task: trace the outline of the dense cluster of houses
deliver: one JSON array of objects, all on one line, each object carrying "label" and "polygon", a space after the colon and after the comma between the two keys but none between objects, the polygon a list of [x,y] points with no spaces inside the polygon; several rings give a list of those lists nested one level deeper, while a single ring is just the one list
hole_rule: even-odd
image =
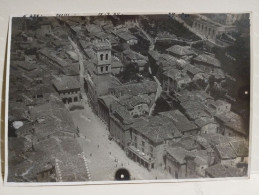
[{"label": "dense cluster of houses", "polygon": [[[212,53],[205,53],[186,45],[173,45],[163,51],[151,50],[145,56],[133,50],[131,46],[138,44],[138,39],[129,29],[135,28],[137,35],[141,35],[133,19],[116,25],[116,16],[110,20],[101,17],[92,19],[86,18],[60,18],[47,27],[45,23],[40,26],[40,35],[21,33],[15,38],[19,44],[31,47],[34,42],[41,45],[37,48],[37,56],[24,54],[24,48],[19,48],[12,52],[10,84],[10,100],[9,121],[23,121],[24,125],[17,130],[18,138],[10,138],[11,142],[19,142],[23,138],[25,144],[17,150],[13,147],[10,159],[19,155],[29,160],[38,159],[30,155],[49,156],[30,173],[37,176],[36,181],[41,181],[53,174],[61,181],[74,180],[85,180],[89,179],[83,154],[81,148],[73,137],[77,136],[78,130],[74,126],[66,106],[81,101],[83,90],[79,81],[80,67],[79,58],[68,41],[68,35],[75,41],[84,57],[84,89],[94,112],[107,124],[110,139],[114,140],[125,152],[127,156],[149,170],[154,169],[166,170],[175,178],[210,177],[226,177],[243,176],[247,174],[248,148],[248,132],[241,116],[231,110],[231,104],[225,100],[213,98],[210,94],[210,85],[209,81],[212,75],[219,84],[225,77],[220,62]],[[158,79],[144,78],[138,82],[123,83],[116,77],[128,66],[135,66],[139,72],[143,72],[148,63]],[[154,115],[152,111],[156,103],[159,84],[162,88],[161,98],[168,104],[168,109]],[[20,170],[21,176],[26,166],[12,161],[9,166],[15,170]],[[66,168],[77,173],[67,172]],[[43,166],[45,170],[37,170]],[[73,169],[76,165],[80,169]],[[74,162],[65,162],[69,159]],[[70,29],[64,32],[64,28]]]},{"label": "dense cluster of houses", "polygon": [[75,138],[78,136],[78,129],[75,125],[69,112],[67,105],[81,100],[80,86],[78,78],[79,72],[79,68],[77,56],[73,51],[71,45],[68,41],[68,37],[64,30],[62,30],[58,24],[53,21],[41,21],[37,22],[38,30],[34,31],[28,30],[23,27],[21,32],[15,32],[12,38],[13,44],[11,52],[9,91],[9,112],[8,119],[9,123],[8,156],[8,181],[25,182],[59,182],[86,181],[90,179],[86,159],[80,145]]},{"label": "dense cluster of houses", "polygon": [[[226,79],[219,60],[211,53],[206,53],[185,45],[173,45],[163,51],[149,50],[149,56],[143,56],[129,48],[137,42],[127,29],[127,25],[114,26],[111,22],[108,31],[106,25],[98,25],[98,32],[104,36],[98,40],[96,33],[88,34],[89,43],[85,43],[86,47],[82,46],[83,51],[87,51],[88,61],[85,65],[85,88],[91,104],[98,116],[107,124],[111,139],[118,143],[128,156],[142,166],[150,170],[154,168],[167,170],[174,178],[209,177],[229,177],[246,175],[247,171],[248,151],[248,132],[242,118],[231,110],[231,104],[224,99],[214,99],[210,94],[209,87],[209,80],[212,76],[218,84]],[[118,56],[122,63],[122,67],[129,66],[133,62],[137,63],[140,71],[144,70],[143,66],[148,63],[154,69],[163,89],[162,98],[169,102],[167,111],[160,112],[156,115],[152,115],[151,108],[154,103],[159,83],[148,79],[142,81],[123,84],[116,79],[116,73],[113,68],[114,64],[112,60],[113,55]],[[120,55],[113,39],[121,40],[126,45]],[[97,19],[91,24],[85,24],[86,29],[94,28],[95,23],[101,23],[102,19]],[[130,25],[134,27],[134,20]],[[114,39],[109,38],[111,34]]]}]

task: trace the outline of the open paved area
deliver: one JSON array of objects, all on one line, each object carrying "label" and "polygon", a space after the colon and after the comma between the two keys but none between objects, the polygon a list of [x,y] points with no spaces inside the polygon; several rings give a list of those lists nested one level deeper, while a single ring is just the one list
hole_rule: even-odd
[{"label": "open paved area", "polygon": [[106,126],[92,111],[85,100],[85,108],[81,110],[70,111],[75,124],[78,126],[80,132],[80,136],[78,140],[82,148],[87,159],[89,169],[92,181],[114,180],[114,176],[116,171],[120,168],[125,168],[129,171],[131,175],[131,179],[136,180],[166,179],[171,178],[169,174],[165,172],[158,170],[153,170],[149,171],[135,162],[128,158],[122,149],[113,141],[109,141],[108,136],[109,132]]}]

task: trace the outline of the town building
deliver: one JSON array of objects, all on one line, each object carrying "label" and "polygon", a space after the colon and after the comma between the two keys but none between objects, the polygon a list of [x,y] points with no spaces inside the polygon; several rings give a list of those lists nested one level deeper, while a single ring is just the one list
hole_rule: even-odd
[{"label": "town building", "polygon": [[171,120],[166,117],[160,116],[150,116],[152,117],[139,118],[134,120],[134,122],[131,126],[131,132],[130,130],[131,138],[131,142],[128,148],[128,156],[132,159],[148,169],[156,168],[160,168],[164,165],[163,158],[165,147],[170,139],[175,141],[179,140],[182,135],[172,122]]},{"label": "town building", "polygon": [[205,177],[205,169],[212,165],[214,162],[213,163],[214,158],[214,154],[211,149],[207,149],[209,150],[201,150],[193,152],[188,153],[185,158],[186,164],[186,178],[194,178]]},{"label": "town building", "polygon": [[229,143],[228,142],[226,143],[219,144],[215,146],[215,151],[216,155],[215,158],[215,163],[221,163],[223,165],[235,166],[234,162],[237,157],[233,149]]},{"label": "town building", "polygon": [[166,49],[167,52],[173,56],[177,58],[192,57],[196,55],[196,54],[190,46],[172,45],[174,46],[169,47],[171,48]]},{"label": "town building", "polygon": [[204,71],[204,72],[209,73],[216,71],[219,69],[221,69],[221,64],[219,60],[212,56],[207,54],[201,54],[196,57],[195,56],[192,60],[192,64],[193,62],[194,66],[199,68]]},{"label": "town building", "polygon": [[110,123],[109,121],[110,127],[109,129],[111,137],[127,152],[127,147],[129,143],[129,130],[130,126],[128,125],[132,124],[133,120],[133,119],[148,115],[150,110],[152,101],[149,99],[141,97],[141,94],[138,96],[125,95],[118,98],[118,99],[113,96],[110,95],[108,96],[113,98],[112,102],[110,105]]},{"label": "town building", "polygon": [[186,156],[189,152],[184,149],[180,147],[173,147],[169,146],[166,148],[166,152],[164,157],[165,165],[165,169],[176,179],[181,179],[186,177],[186,162],[185,158]]},{"label": "town building", "polygon": [[199,134],[199,130],[197,126],[191,121],[182,113],[178,110],[171,110],[173,111],[162,112],[158,114],[166,117],[172,121],[173,123],[177,128],[183,135],[195,135]]},{"label": "town building", "polygon": [[129,113],[127,109],[118,102],[116,101],[114,101],[111,105],[110,125],[109,132],[112,139],[127,153],[128,153],[128,147],[131,141],[130,128],[131,126],[129,125],[133,124],[133,118]]},{"label": "town building", "polygon": [[79,65],[78,63],[74,63],[73,65],[72,61],[70,64],[68,59],[64,59],[64,54],[62,57],[57,55],[54,51],[44,48],[38,51],[38,58],[44,62],[50,65],[54,66],[60,70],[63,74],[70,76],[74,76],[79,74]]},{"label": "town building", "polygon": [[98,109],[99,117],[107,124],[109,129],[110,129],[110,120],[111,104],[118,99],[111,95],[105,95],[103,96],[98,97]]},{"label": "town building", "polygon": [[114,56],[112,56],[111,63],[111,73],[114,75],[116,75],[124,71],[125,67],[124,65],[118,57]]},{"label": "town building", "polygon": [[176,69],[173,68],[169,70],[164,72],[163,75],[163,79],[162,86],[163,90],[168,92],[171,91],[178,91],[186,88],[189,83],[191,83],[191,79],[190,78],[186,73],[186,72]]},{"label": "town building", "polygon": [[221,133],[223,132],[220,132],[219,125],[214,119],[213,117],[201,117],[203,118],[198,118],[194,121],[197,126],[199,127],[201,135],[202,134],[219,133]]},{"label": "town building", "polygon": [[225,113],[230,112],[231,108],[231,104],[223,100],[218,99],[218,100],[214,101],[216,100],[208,100],[206,103],[207,107],[206,107],[207,109],[213,116],[218,115]]},{"label": "town building", "polygon": [[111,75],[112,68],[111,61],[112,63],[111,50],[111,45],[109,41],[107,40],[98,40],[94,42],[93,52],[93,56],[90,60],[85,63],[85,87],[87,94],[88,95],[90,104],[95,112],[98,114],[98,98],[105,95],[108,95],[108,92],[109,88],[116,87],[120,85],[121,84],[118,79]]},{"label": "town building", "polygon": [[128,44],[129,45],[134,45],[138,43],[138,39],[133,35],[127,31],[125,31],[117,33],[117,35],[121,40],[123,42]]},{"label": "town building", "polygon": [[[193,22],[192,28],[199,33],[209,39],[215,42],[217,41],[217,40],[222,34],[232,32],[236,30],[234,26],[229,26],[220,24],[211,20],[199,18]],[[226,46],[227,45],[221,42],[220,42],[222,46]]]},{"label": "town building", "polygon": [[211,178],[215,178],[232,177],[239,177],[244,176],[241,170],[235,167],[231,166],[223,165],[219,163],[205,169],[205,176]]},{"label": "town building", "polygon": [[154,99],[157,88],[157,83],[153,81],[150,81],[146,80],[142,82],[126,84],[115,87],[113,87],[109,89],[109,93],[113,95],[117,98],[122,97],[120,96],[128,95],[135,96],[140,95],[143,97],[149,98],[150,99]]},{"label": "town building", "polygon": [[58,93],[64,104],[68,104],[81,101],[81,97],[80,84],[77,77],[75,76],[68,76],[64,75],[61,77],[59,77],[53,80],[52,82],[54,87]]},{"label": "town building", "polygon": [[247,138],[247,130],[244,124],[244,122],[242,118],[237,114],[231,111],[229,112],[227,112],[220,114],[215,115],[215,120],[219,123],[220,127],[220,129],[223,133],[226,136],[230,136]]},{"label": "town building", "polygon": [[124,63],[129,66],[136,66],[135,68],[139,71],[143,71],[148,61],[147,57],[146,57],[141,54],[134,51],[130,49],[129,49],[122,51],[122,58]]}]

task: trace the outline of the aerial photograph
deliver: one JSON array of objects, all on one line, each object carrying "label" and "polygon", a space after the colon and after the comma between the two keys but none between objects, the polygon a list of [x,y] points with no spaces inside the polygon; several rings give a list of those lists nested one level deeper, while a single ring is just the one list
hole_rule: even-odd
[{"label": "aerial photograph", "polygon": [[[178,14],[171,13],[155,15],[136,15],[110,14],[91,16],[60,16],[12,17],[9,51],[10,57],[7,79],[7,112],[6,120],[7,130],[7,173],[6,182],[22,183],[53,182],[75,182],[135,180],[168,180],[210,178],[248,177],[250,161],[249,150],[250,96],[250,16],[247,12],[242,14],[222,13]],[[129,176],[119,180],[115,177],[117,170],[128,170]]]}]

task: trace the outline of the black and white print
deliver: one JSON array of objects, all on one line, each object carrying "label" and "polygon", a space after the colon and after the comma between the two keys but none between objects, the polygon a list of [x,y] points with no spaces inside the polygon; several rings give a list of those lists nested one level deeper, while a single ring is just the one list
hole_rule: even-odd
[{"label": "black and white print", "polygon": [[7,182],[69,182],[114,181],[117,169],[129,170],[131,180],[161,180],[207,178],[248,177],[249,145],[250,86],[250,14],[171,14],[156,15],[129,15],[16,17],[12,17],[8,85],[8,115],[6,121],[8,128],[8,137]]}]

